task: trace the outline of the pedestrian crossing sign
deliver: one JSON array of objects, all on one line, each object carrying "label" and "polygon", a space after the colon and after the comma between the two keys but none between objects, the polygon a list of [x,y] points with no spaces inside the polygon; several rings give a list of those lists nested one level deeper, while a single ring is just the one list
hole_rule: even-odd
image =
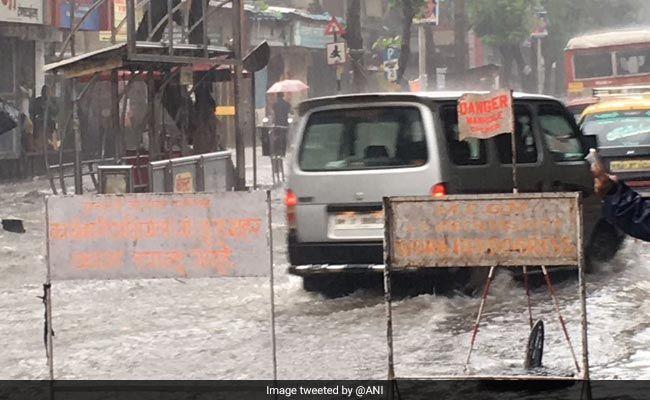
[{"label": "pedestrian crossing sign", "polygon": [[333,43],[327,44],[326,54],[327,60],[328,65],[334,65],[345,64],[347,60],[347,51],[345,42],[337,42]]}]

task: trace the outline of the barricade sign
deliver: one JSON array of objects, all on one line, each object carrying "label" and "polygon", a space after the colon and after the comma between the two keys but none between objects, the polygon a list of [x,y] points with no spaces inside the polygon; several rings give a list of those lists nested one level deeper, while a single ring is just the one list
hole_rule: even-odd
[{"label": "barricade sign", "polygon": [[578,265],[578,232],[579,206],[576,196],[572,194],[523,194],[519,196],[505,195],[479,195],[468,197],[449,196],[441,199],[395,198],[390,201],[386,214],[392,227],[389,247],[391,268],[431,267],[522,266],[574,266]]},{"label": "barricade sign", "polygon": [[264,192],[243,193],[239,192],[227,192],[217,196],[210,194],[179,195],[175,194],[135,194],[128,196],[113,196],[107,195],[51,197],[46,200],[48,224],[47,238],[51,276],[53,280],[70,279],[122,279],[178,277],[183,278],[226,276],[267,276],[269,272],[267,239],[268,233],[266,196]]},{"label": "barricade sign", "polygon": [[[587,331],[582,229],[582,213],[579,193],[532,193],[527,194],[454,195],[439,197],[406,197],[384,198],[385,230],[384,252],[385,256],[384,278],[387,322],[388,379],[396,379],[393,355],[391,272],[417,268],[456,267],[490,267],[473,330],[465,367],[467,371],[484,308],[496,267],[522,267],[528,302],[529,323],[532,333],[533,319],[528,288],[528,267],[540,267],[555,305],[556,312],[576,369],[580,378],[545,376],[545,379],[589,379],[587,340]],[[582,363],[578,362],[546,266],[565,267],[579,267],[579,292],[581,303]],[[482,379],[505,379],[494,376],[483,376]],[[508,378],[530,378],[531,375]]]},{"label": "barricade sign", "polygon": [[44,286],[44,300],[46,308],[46,341],[50,378],[54,378],[52,350],[51,309],[51,282],[55,280],[169,278],[242,277],[270,277],[273,366],[273,376],[276,377],[273,280],[273,265],[270,191],[183,194],[152,194],[57,196],[45,198],[46,214],[47,280]]}]

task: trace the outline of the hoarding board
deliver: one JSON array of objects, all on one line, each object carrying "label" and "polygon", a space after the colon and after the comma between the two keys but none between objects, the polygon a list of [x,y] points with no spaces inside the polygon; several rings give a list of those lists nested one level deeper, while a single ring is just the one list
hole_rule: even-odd
[{"label": "hoarding board", "polygon": [[486,139],[500,134],[513,132],[514,126],[514,113],[513,108],[512,95],[510,90],[498,90],[483,94],[469,93],[463,95],[458,101],[458,117],[459,141],[469,137],[474,137],[482,139]]},{"label": "hoarding board", "polygon": [[36,24],[43,24],[43,0],[2,0],[0,3],[0,21],[7,22],[27,23]]},{"label": "hoarding board", "polygon": [[48,264],[52,280],[97,279],[167,278],[171,277],[188,278],[230,276],[267,276],[269,272],[268,217],[266,192],[228,192],[216,194],[148,194],[69,196],[54,196],[46,199]]},{"label": "hoarding board", "polygon": [[579,264],[581,249],[581,216],[579,194],[565,193],[536,194],[460,195],[437,198],[424,197],[398,198],[385,198],[386,222],[386,265],[392,269],[438,267],[521,266],[575,266]]},{"label": "hoarding board", "polygon": [[[71,29],[71,20],[72,8],[70,2],[66,0],[58,0],[58,27]],[[98,31],[100,28],[100,22],[101,8],[107,5],[103,5],[91,13],[81,25],[79,29],[91,31]],[[95,0],[76,0],[75,5],[75,24],[89,11]]]}]

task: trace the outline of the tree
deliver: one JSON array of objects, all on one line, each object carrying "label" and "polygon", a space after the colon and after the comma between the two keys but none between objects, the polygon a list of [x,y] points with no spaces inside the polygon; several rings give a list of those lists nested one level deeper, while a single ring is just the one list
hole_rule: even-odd
[{"label": "tree", "polygon": [[520,45],[524,40],[530,36],[532,21],[532,10],[530,1],[526,0],[468,0],[467,3],[470,20],[475,33],[479,36],[488,44],[495,46],[499,51],[503,60],[504,83],[508,85],[511,79],[510,74],[513,60],[516,63],[521,81],[521,87],[525,86],[525,64]]},{"label": "tree", "polygon": [[410,44],[412,27],[414,18],[422,13],[423,10],[427,3],[427,0],[390,0],[389,4],[392,7],[400,7],[402,11],[402,41],[401,50],[398,62],[397,78],[396,83],[401,84],[410,58]]},{"label": "tree", "polygon": [[353,77],[353,87],[355,92],[359,93],[365,91],[366,83],[366,79],[364,74],[363,59],[363,39],[361,33],[361,0],[349,0],[346,15],[347,25],[344,37],[348,45],[351,58]]},{"label": "tree", "polygon": [[[564,49],[568,41],[574,36],[596,30],[611,29],[641,22],[642,16],[641,11],[648,9],[648,2],[643,0],[542,0],[541,5],[548,11],[548,37],[544,38],[542,46],[542,53],[545,60],[545,92],[552,93],[562,93],[564,84]],[[556,63],[557,72],[556,87],[551,88],[552,64]]]}]

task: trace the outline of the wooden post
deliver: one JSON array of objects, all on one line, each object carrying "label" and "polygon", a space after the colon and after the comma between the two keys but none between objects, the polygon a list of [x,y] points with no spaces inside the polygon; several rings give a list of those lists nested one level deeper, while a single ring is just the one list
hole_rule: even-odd
[{"label": "wooden post", "polygon": [[135,0],[127,0],[127,48],[129,55],[136,53],[136,29],[135,6]]},{"label": "wooden post", "polygon": [[149,71],[147,75],[147,89],[149,113],[148,127],[149,143],[149,158],[151,162],[157,160],[160,152],[160,143],[156,129],[155,100],[156,99],[155,92],[155,83],[153,73],[153,71]]},{"label": "wooden post", "polygon": [[70,95],[72,118],[72,123],[74,138],[74,174],[75,194],[79,195],[83,194],[82,169],[81,159],[82,157],[81,127],[79,126],[77,101],[76,100],[76,82],[75,78],[72,78],[70,86]]},{"label": "wooden post", "polygon": [[122,130],[121,129],[119,105],[119,89],[118,74],[117,70],[111,70],[111,77],[111,129],[114,141],[114,156],[116,160],[121,157],[124,147]]},{"label": "wooden post", "polygon": [[245,146],[242,127],[242,116],[245,115],[244,109],[245,103],[243,100],[242,79],[243,65],[242,61],[244,52],[243,48],[242,33],[243,27],[244,9],[242,0],[233,0],[233,34],[234,46],[233,46],[235,62],[233,67],[234,72],[235,124],[236,171],[236,190],[244,190],[246,185],[245,154]]}]

